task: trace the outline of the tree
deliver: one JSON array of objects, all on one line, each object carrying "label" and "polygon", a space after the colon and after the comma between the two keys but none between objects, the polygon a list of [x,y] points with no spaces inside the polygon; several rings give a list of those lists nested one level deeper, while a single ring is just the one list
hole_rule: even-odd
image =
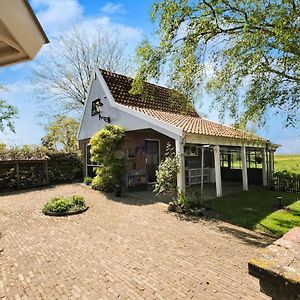
[{"label": "tree", "polygon": [[73,118],[68,117],[63,115],[58,115],[50,125],[46,127],[47,133],[42,139],[42,145],[50,150],[58,150],[62,148],[65,152],[76,152],[78,149],[77,138],[77,134],[79,127],[79,123]]},{"label": "tree", "polygon": [[125,165],[125,160],[123,155],[120,155],[121,146],[125,138],[125,130],[123,127],[111,125],[107,125],[93,136],[90,141],[91,149],[91,159],[101,165],[101,167],[96,168],[96,174],[97,176],[93,178],[92,183],[93,188],[105,191],[112,191],[116,184],[120,184],[122,176],[124,171]]},{"label": "tree", "polygon": [[[15,132],[14,131],[14,127],[13,118],[17,117],[18,112],[17,108],[5,102],[4,100],[0,99],[0,132],[3,132],[7,126],[11,131]],[[4,89],[3,88],[0,84],[0,90]]]},{"label": "tree", "polygon": [[48,47],[50,47],[43,58],[37,66],[33,70],[33,78],[37,87],[38,93],[43,100],[50,100],[52,105],[54,100],[57,100],[54,105],[65,112],[73,111],[81,113],[85,102],[92,73],[95,68],[102,68],[114,72],[127,73],[131,64],[129,59],[126,54],[126,46],[123,41],[118,38],[116,33],[113,35],[99,30],[95,33],[74,28],[72,31],[61,36],[59,41]]},{"label": "tree", "polygon": [[133,85],[133,90],[139,90],[142,82],[150,77],[157,79],[166,69],[169,74],[170,83],[194,101],[198,92],[204,89],[215,96],[213,106],[218,108],[222,120],[227,114],[244,127],[248,121],[264,123],[266,114],[269,108],[285,117],[285,125],[297,125],[299,119],[300,96],[300,4],[298,0],[249,0],[245,1],[231,0],[156,0],[153,5],[152,14],[152,20],[159,24],[157,32],[160,44],[152,46],[148,41],[144,41],[137,50],[137,56],[139,60],[139,69]]},{"label": "tree", "polygon": [[0,142],[0,152],[3,151],[5,151],[7,147],[6,144],[1,141]]}]

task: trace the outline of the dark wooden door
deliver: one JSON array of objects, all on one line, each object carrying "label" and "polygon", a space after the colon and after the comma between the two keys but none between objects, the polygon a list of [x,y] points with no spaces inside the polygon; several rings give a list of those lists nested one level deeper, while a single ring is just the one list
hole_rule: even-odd
[{"label": "dark wooden door", "polygon": [[148,182],[154,182],[156,181],[156,177],[155,173],[158,168],[159,164],[159,158],[160,160],[159,153],[159,141],[153,140],[147,140],[145,141],[146,155],[146,170],[148,178]]}]

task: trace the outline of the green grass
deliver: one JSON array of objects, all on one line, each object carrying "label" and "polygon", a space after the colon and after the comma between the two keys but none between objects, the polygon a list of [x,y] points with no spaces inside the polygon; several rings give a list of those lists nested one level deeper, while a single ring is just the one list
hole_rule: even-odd
[{"label": "green grass", "polygon": [[[234,195],[227,196],[223,198],[215,199],[206,201],[206,205],[217,211],[221,212],[221,219],[238,226],[253,230],[260,230],[274,234],[278,236],[282,235],[295,226],[300,226],[300,195],[261,190],[262,191],[245,192]],[[284,205],[289,207],[289,210],[277,210],[277,196],[282,196],[282,202]]]},{"label": "green grass", "polygon": [[262,220],[260,222],[257,227],[259,229],[272,229],[271,231],[278,236],[281,236],[293,227],[298,226],[300,226],[300,201],[298,201],[288,206],[288,210],[282,209],[272,213]]},{"label": "green grass", "polygon": [[280,171],[284,171],[284,170],[298,174],[300,174],[300,155],[275,155],[274,163],[275,171],[275,172]]}]

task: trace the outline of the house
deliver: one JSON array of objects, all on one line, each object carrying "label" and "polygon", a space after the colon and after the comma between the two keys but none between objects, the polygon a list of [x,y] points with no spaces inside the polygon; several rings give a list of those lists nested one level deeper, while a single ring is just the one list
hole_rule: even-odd
[{"label": "house", "polygon": [[267,186],[272,177],[274,161],[274,152],[278,146],[265,139],[250,133],[201,118],[193,108],[186,109],[181,101],[177,101],[174,95],[175,91],[156,85],[146,83],[143,95],[133,95],[129,93],[133,79],[119,74],[97,69],[93,75],[85,105],[78,135],[80,148],[84,155],[85,175],[91,175],[97,163],[91,161],[89,150],[89,139],[107,124],[120,125],[126,129],[126,138],[122,148],[127,164],[125,178],[127,188],[142,186],[156,181],[155,173],[160,162],[164,158],[167,142],[173,145],[180,159],[180,170],[178,174],[177,183],[179,189],[185,192],[185,187],[203,182],[214,182],[216,186],[216,197],[222,197],[222,183],[229,181],[240,182],[243,190],[248,191],[248,184],[256,184]]},{"label": "house", "polygon": [[13,63],[17,63],[33,59],[41,48],[43,44],[48,43],[48,39],[41,26],[28,1],[29,0],[1,0],[0,3],[0,66],[8,65]]}]

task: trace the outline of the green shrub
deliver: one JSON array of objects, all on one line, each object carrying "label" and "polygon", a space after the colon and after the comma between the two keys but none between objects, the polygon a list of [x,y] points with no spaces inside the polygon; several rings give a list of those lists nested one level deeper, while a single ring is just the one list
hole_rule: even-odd
[{"label": "green shrub", "polygon": [[93,178],[92,183],[92,188],[98,190],[104,191],[108,191],[108,192],[113,190],[115,186],[116,182],[111,175],[111,173],[105,171],[106,168],[101,168],[103,169],[97,170],[97,175]]},{"label": "green shrub", "polygon": [[182,207],[186,209],[189,208],[189,203],[188,199],[184,193],[183,192],[179,192],[177,198],[177,203]]},{"label": "green shrub", "polygon": [[71,199],[71,203],[74,205],[81,207],[85,206],[85,204],[84,197],[82,196],[77,195],[73,195]]},{"label": "green shrub", "polygon": [[59,151],[47,151],[47,155],[49,158],[48,163],[48,167],[49,177],[50,183],[58,183],[71,182],[77,179],[82,178],[82,159],[78,153],[67,153]]},{"label": "green shrub", "polygon": [[300,178],[300,174],[299,174],[285,170],[283,171],[279,171],[274,173],[274,177],[285,177],[287,179],[298,179]]},{"label": "green shrub", "polygon": [[87,207],[86,206],[84,199],[82,196],[74,195],[73,196],[68,198],[60,197],[55,197],[49,200],[44,206],[42,210],[45,213],[50,212],[55,213],[74,212],[82,210]]},{"label": "green shrub", "polygon": [[90,177],[87,176],[83,178],[85,179],[83,180],[85,184],[91,184],[93,179],[94,178]]},{"label": "green shrub", "polygon": [[[1,147],[0,143],[0,162],[3,160],[21,160],[28,161],[20,166],[21,178],[20,188],[45,185],[46,179],[43,162],[40,164],[32,164],[31,160],[40,160],[47,159],[48,163],[48,169],[49,181],[51,184],[69,182],[82,178],[82,161],[79,153],[68,153],[60,151],[49,151],[43,147],[37,147],[25,146],[21,148],[18,147],[8,148]],[[16,184],[14,176],[13,177],[7,172],[0,172],[0,189],[15,188]],[[6,165],[0,164],[1,170],[7,169]],[[12,165],[12,168],[16,167]]]},{"label": "green shrub", "polygon": [[95,189],[105,191],[112,191],[116,184],[120,184],[125,168],[125,159],[119,155],[122,144],[125,138],[125,129],[119,126],[107,125],[93,136],[90,141],[91,149],[92,160],[100,164],[102,166],[96,168],[96,177],[92,181],[92,187]]},{"label": "green shrub", "polygon": [[173,196],[174,197],[176,197],[177,193],[177,174],[179,171],[179,159],[174,150],[168,142],[166,149],[166,153],[165,160],[163,160],[160,164],[156,173],[157,180],[155,186],[154,192],[157,194],[169,194]]},{"label": "green shrub", "polygon": [[67,199],[60,197],[55,197],[45,204],[43,208],[43,212],[47,211],[54,212],[64,212],[68,211],[70,207],[70,203],[69,199]]}]

